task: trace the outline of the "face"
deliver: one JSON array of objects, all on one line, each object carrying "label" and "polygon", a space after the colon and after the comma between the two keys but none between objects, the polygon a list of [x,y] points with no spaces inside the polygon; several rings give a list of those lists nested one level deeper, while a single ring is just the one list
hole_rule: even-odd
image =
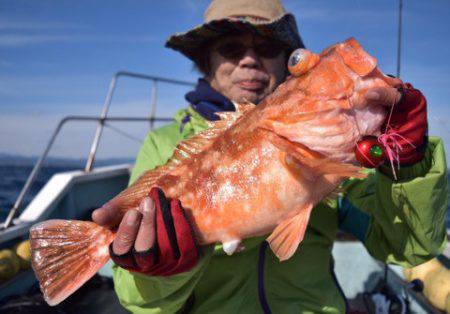
[{"label": "face", "polygon": [[269,94],[284,80],[286,73],[286,57],[284,52],[279,45],[273,43],[259,36],[255,36],[250,34],[229,36],[222,38],[212,45],[210,56],[210,74],[206,79],[212,87],[221,93],[232,101],[241,102],[249,101],[256,104]]}]

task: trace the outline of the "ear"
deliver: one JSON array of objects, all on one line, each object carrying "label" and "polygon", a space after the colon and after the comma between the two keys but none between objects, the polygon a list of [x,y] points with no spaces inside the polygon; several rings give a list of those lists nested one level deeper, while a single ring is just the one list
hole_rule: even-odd
[{"label": "ear", "polygon": [[366,52],[354,38],[350,38],[342,43],[337,45],[336,50],[342,58],[345,64],[355,72],[362,77],[367,75],[375,69],[377,65],[377,60]]}]

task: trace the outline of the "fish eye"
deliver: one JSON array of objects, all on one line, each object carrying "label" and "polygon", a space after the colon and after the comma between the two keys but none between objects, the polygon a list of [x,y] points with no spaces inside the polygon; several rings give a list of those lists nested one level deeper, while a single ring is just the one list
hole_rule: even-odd
[{"label": "fish eye", "polygon": [[288,69],[291,74],[295,76],[299,76],[305,73],[317,64],[320,59],[319,55],[313,53],[307,49],[299,48],[292,52],[289,58],[288,63]]},{"label": "fish eye", "polygon": [[288,61],[288,65],[289,67],[293,67],[297,65],[302,59],[304,57],[304,53],[302,52],[306,49],[296,49],[296,50],[292,52]]}]

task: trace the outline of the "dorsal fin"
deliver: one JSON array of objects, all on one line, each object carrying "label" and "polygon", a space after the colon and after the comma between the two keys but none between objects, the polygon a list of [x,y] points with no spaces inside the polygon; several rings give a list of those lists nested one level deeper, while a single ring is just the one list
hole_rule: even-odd
[{"label": "dorsal fin", "polygon": [[234,103],[236,110],[236,112],[243,114],[244,113],[254,108],[255,108],[256,105],[248,101],[244,103]]},{"label": "dorsal fin", "polygon": [[222,119],[215,121],[207,121],[209,128],[188,139],[180,142],[175,149],[173,155],[166,165],[167,169],[163,169],[167,172],[171,170],[193,156],[202,152],[210,147],[216,138],[217,138],[230,127],[246,112],[254,108],[255,104],[249,103],[241,104],[235,103],[236,111],[226,111],[215,113]]},{"label": "dorsal fin", "polygon": [[130,186],[106,204],[103,206],[112,207],[118,207],[124,210],[131,208],[137,208],[141,199],[148,193],[158,179],[164,175],[169,174],[175,170],[193,157],[209,148],[215,140],[241,117],[243,113],[254,108],[256,106],[249,103],[247,104],[237,104],[235,112],[220,112],[216,114],[222,119],[217,121],[207,122],[209,128],[186,140],[179,142],[172,156],[166,164],[145,172]]},{"label": "dorsal fin", "polygon": [[233,103],[235,107],[235,111],[225,111],[216,113],[221,119],[217,121],[207,121],[208,126],[211,128],[226,129],[236,122],[238,118],[248,111],[256,107],[253,103],[248,102],[246,103]]}]

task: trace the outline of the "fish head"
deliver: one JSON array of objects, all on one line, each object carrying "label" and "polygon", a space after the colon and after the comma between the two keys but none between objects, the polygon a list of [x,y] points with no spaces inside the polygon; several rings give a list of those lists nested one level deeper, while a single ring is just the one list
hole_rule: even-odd
[{"label": "fish head", "polygon": [[380,105],[369,105],[365,99],[365,95],[368,90],[375,87],[397,86],[399,81],[383,74],[377,67],[377,60],[366,52],[353,37],[345,41],[326,48],[322,53],[318,54],[305,49],[297,49],[291,55],[288,62],[288,68],[291,74],[287,79],[265,102],[272,124],[283,136],[291,141],[303,144],[309,148],[333,159],[345,162],[356,162],[354,151],[358,141],[367,135],[377,136],[381,134],[381,128],[387,116],[387,107]]}]

